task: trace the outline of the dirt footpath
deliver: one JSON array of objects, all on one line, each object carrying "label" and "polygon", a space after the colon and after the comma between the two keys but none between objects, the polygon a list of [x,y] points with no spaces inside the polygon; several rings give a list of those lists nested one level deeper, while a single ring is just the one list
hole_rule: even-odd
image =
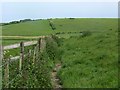
[{"label": "dirt footpath", "polygon": [[61,90],[62,86],[60,84],[60,80],[57,75],[57,72],[61,69],[61,65],[62,64],[58,63],[56,64],[55,65],[55,66],[51,73],[51,79],[54,90],[57,89],[57,90]]}]

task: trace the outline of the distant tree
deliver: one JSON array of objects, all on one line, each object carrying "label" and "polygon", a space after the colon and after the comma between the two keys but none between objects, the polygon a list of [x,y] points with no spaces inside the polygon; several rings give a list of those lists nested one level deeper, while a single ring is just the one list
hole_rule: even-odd
[{"label": "distant tree", "polygon": [[30,19],[23,19],[25,20],[20,20],[20,22],[22,22],[33,21]]},{"label": "distant tree", "polygon": [[2,26],[7,25],[20,23],[21,22],[32,21],[31,19],[25,19],[23,20],[18,21],[14,21],[7,23],[2,23]]},{"label": "distant tree", "polygon": [[9,23],[2,23],[2,26],[7,25],[9,25]]},{"label": "distant tree", "polygon": [[10,24],[16,24],[20,22],[18,21],[14,21],[10,22]]},{"label": "distant tree", "polygon": [[76,19],[74,18],[68,18],[71,19]]}]

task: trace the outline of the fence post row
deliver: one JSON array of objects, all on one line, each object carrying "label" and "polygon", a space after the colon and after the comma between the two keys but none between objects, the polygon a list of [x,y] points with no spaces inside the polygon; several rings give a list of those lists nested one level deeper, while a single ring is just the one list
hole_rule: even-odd
[{"label": "fence post row", "polygon": [[[35,45],[35,47],[33,47],[33,64],[35,64],[35,59],[38,57],[39,53],[44,48],[45,40],[44,40],[45,38],[40,38],[38,39],[38,43]],[[25,68],[23,68],[23,63],[24,63],[24,42],[20,42],[20,59],[19,59],[19,73],[24,74],[24,72],[23,73],[20,71]],[[4,70],[4,80],[6,80],[4,81],[5,86],[7,88],[9,87],[9,84],[8,83],[9,83],[9,61],[11,61],[9,59],[6,59],[7,64],[5,65],[5,70]],[[30,59],[31,56],[32,50],[29,49],[29,51],[28,51],[28,59]],[[43,43],[43,45],[41,45]],[[34,45],[33,45],[34,46]],[[24,71],[24,70],[23,71]],[[23,76],[24,76],[24,75]]]},{"label": "fence post row", "polygon": [[22,41],[20,44],[20,55],[19,68],[20,72],[22,68],[22,64],[24,59],[24,43]]}]

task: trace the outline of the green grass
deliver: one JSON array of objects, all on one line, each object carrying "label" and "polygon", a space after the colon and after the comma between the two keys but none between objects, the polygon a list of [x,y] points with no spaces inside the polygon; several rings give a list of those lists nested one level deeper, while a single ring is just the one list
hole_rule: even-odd
[{"label": "green grass", "polygon": [[[51,26],[50,28],[49,21],[47,20],[42,20],[32,21],[21,23],[16,24],[6,25],[2,27],[2,35],[5,36],[37,36],[53,34],[60,32],[78,32],[85,31],[100,32],[104,32],[108,31],[108,33],[110,29],[118,31],[117,30],[118,20],[116,19],[112,19],[98,18],[100,19],[96,18],[82,18],[84,19],[80,18],[76,18],[78,19],[52,19],[52,21],[56,29],[54,30],[52,30]],[[11,43],[11,44],[16,42],[16,40],[4,40],[4,37],[3,40],[3,45],[7,45]],[[73,35],[77,35],[79,34],[74,34],[70,33],[72,34],[61,34],[57,36],[60,36],[66,38],[68,38]]]},{"label": "green grass", "polygon": [[[61,80],[62,86],[65,88],[114,88],[118,86],[118,66],[117,68],[118,62],[118,21],[117,19],[113,19],[95,18],[94,19],[88,18],[81,19],[77,18],[79,19],[52,19],[52,21],[56,29],[54,30],[49,26],[49,22],[46,20],[42,20],[26,22],[24,23],[14,24],[3,26],[3,36],[36,36],[53,34],[58,33],[64,33],[62,34],[57,34],[57,36],[65,38],[60,44],[60,46],[58,49],[56,43],[53,43],[53,41],[48,40],[47,48],[46,53],[47,51],[47,55],[44,60],[48,60],[48,68],[52,68],[54,65],[54,61],[56,60],[50,61],[52,59],[61,60],[62,64],[62,67],[58,74],[58,75]],[[22,41],[28,41],[32,39],[4,38],[3,39],[3,45],[6,45],[19,42]],[[16,55],[18,50],[14,50],[9,53]],[[83,32],[83,35],[80,34],[80,32]],[[78,32],[76,33],[73,32]]]},{"label": "green grass", "polygon": [[[71,30],[71,32],[78,31],[84,31],[88,30],[93,31],[100,31],[98,32],[111,29],[117,29],[117,22],[118,24],[117,19],[108,19],[98,18],[100,19],[96,18],[95,19],[91,18],[93,19],[90,18],[86,19],[88,18],[84,18],[82,19],[72,19],[74,20],[68,19],[57,19],[53,20],[54,23],[56,27],[56,31],[57,30],[60,32],[68,32],[66,31],[70,32]],[[61,25],[63,26],[60,26]]]},{"label": "green grass", "polygon": [[5,36],[36,36],[49,34],[57,32],[67,32],[84,31],[88,30],[95,31],[100,31],[98,32],[111,29],[117,29],[117,19],[105,19],[101,18],[97,19],[98,18],[93,19],[89,18],[88,19],[84,18],[86,19],[76,19],[72,20],[68,19],[54,19],[52,20],[54,25],[55,25],[56,29],[54,30],[52,30],[49,24],[48,20],[44,20],[32,21],[22,23],[7,25],[2,27],[2,32],[3,30],[2,35]]},{"label": "green grass", "polygon": [[117,38],[118,40],[117,32],[114,31],[116,30],[112,30],[108,32],[108,30],[107,30],[103,33],[92,33],[91,35],[84,37],[78,36],[72,37],[68,39],[64,40],[63,44],[64,45],[60,47],[64,50],[64,53],[62,57],[62,68],[58,74],[60,78],[64,88],[113,88],[118,87],[118,43]]},{"label": "green grass", "polygon": [[46,20],[40,20],[38,21],[31,21],[22,23],[16,24],[7,25],[2,27],[2,32],[3,30],[2,35],[5,36],[38,36],[47,34],[52,31],[50,26],[49,25],[48,21]]}]

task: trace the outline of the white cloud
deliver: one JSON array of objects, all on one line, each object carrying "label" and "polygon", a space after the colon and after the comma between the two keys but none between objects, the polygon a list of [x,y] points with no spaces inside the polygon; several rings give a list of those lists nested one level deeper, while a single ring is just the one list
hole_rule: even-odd
[{"label": "white cloud", "polygon": [[119,2],[120,0],[0,0],[3,2]]}]

